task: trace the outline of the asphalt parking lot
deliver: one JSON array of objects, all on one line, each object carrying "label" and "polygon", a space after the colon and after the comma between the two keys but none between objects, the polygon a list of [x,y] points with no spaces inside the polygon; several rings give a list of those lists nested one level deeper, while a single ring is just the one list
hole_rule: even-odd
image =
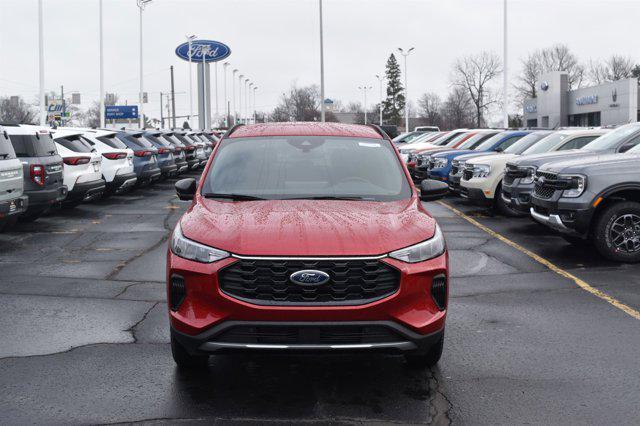
[{"label": "asphalt parking lot", "polygon": [[[632,314],[640,309],[640,265],[616,265],[603,260],[586,247],[574,248],[528,219],[506,220],[452,198],[440,203],[427,204],[443,228],[451,256],[452,275],[450,308],[444,354],[438,368],[421,372],[407,368],[401,357],[239,356],[212,356],[207,373],[178,372],[170,355],[164,284],[164,259],[168,234],[188,204],[176,200],[171,179],[147,189],[52,214],[0,236],[0,319],[4,325],[0,353],[0,414],[5,424],[47,423],[192,422],[265,423],[269,422],[491,424],[636,424],[640,413],[640,321]],[[560,272],[571,274],[610,299],[593,294]],[[459,215],[458,211],[503,236],[502,240]],[[532,252],[556,266],[555,271],[532,257]]]}]

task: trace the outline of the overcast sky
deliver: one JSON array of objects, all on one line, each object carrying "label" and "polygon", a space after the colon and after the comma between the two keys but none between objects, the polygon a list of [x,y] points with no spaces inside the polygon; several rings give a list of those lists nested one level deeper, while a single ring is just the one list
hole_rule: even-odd
[{"label": "overcast sky", "polygon": [[[399,47],[416,47],[409,59],[409,97],[414,100],[427,90],[445,95],[449,88],[451,64],[460,56],[485,50],[502,54],[502,0],[324,0],[326,96],[344,102],[362,99],[356,87],[363,84],[375,86],[369,101],[378,101],[378,85],[374,75],[383,72],[387,56]],[[175,65],[178,114],[187,112],[187,63],[176,57],[174,51],[188,33],[226,43],[233,51],[228,61],[258,85],[257,110],[272,110],[281,94],[294,82],[300,85],[319,83],[318,0],[155,0],[144,10],[144,36],[145,90],[149,92],[148,115],[159,117],[159,93],[169,91],[169,65]],[[520,60],[527,52],[559,42],[566,44],[585,61],[617,53],[640,58],[639,0],[509,0],[510,76],[517,74]],[[67,91],[81,92],[84,108],[98,97],[98,0],[44,0],[46,89],[57,91],[62,83]],[[21,95],[31,102],[38,92],[37,0],[0,0],[0,96]],[[138,11],[135,0],[104,0],[105,56],[105,83],[107,92],[114,92],[131,103],[136,103],[138,84]],[[220,66],[220,102],[222,106],[222,70]]]}]

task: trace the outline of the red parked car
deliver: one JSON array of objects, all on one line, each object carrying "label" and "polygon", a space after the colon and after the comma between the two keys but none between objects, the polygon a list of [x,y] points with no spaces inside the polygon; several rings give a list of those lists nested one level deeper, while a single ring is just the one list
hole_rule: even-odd
[{"label": "red parked car", "polygon": [[[175,184],[180,199],[193,201],[174,229],[167,257],[167,286],[173,358],[180,367],[206,366],[209,354],[238,351],[309,352],[383,351],[405,355],[411,365],[432,366],[442,354],[448,296],[448,257],[442,231],[424,208],[407,172],[389,138],[378,127],[323,123],[273,123],[234,127],[219,142],[198,184],[194,179],[183,179]],[[426,181],[422,183],[422,200],[440,198],[446,191],[446,183]]]}]

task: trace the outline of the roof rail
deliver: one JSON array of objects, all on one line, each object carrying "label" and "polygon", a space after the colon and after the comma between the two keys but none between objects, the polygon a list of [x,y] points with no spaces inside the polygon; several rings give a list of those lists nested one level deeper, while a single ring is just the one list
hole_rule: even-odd
[{"label": "roof rail", "polygon": [[389,135],[379,126],[375,124],[367,124],[367,126],[373,128],[378,134],[382,136],[383,139],[390,139]]},{"label": "roof rail", "polygon": [[224,134],[223,138],[227,138],[228,137],[236,130],[240,127],[245,126],[245,124],[240,123],[234,125]]}]

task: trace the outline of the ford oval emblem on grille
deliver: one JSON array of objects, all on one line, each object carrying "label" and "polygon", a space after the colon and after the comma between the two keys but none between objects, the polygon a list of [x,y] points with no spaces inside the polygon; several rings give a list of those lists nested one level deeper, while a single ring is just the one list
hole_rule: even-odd
[{"label": "ford oval emblem on grille", "polygon": [[305,286],[315,286],[324,284],[330,280],[330,276],[326,273],[321,271],[315,270],[301,270],[294,273],[290,275],[290,279],[293,283]]}]

